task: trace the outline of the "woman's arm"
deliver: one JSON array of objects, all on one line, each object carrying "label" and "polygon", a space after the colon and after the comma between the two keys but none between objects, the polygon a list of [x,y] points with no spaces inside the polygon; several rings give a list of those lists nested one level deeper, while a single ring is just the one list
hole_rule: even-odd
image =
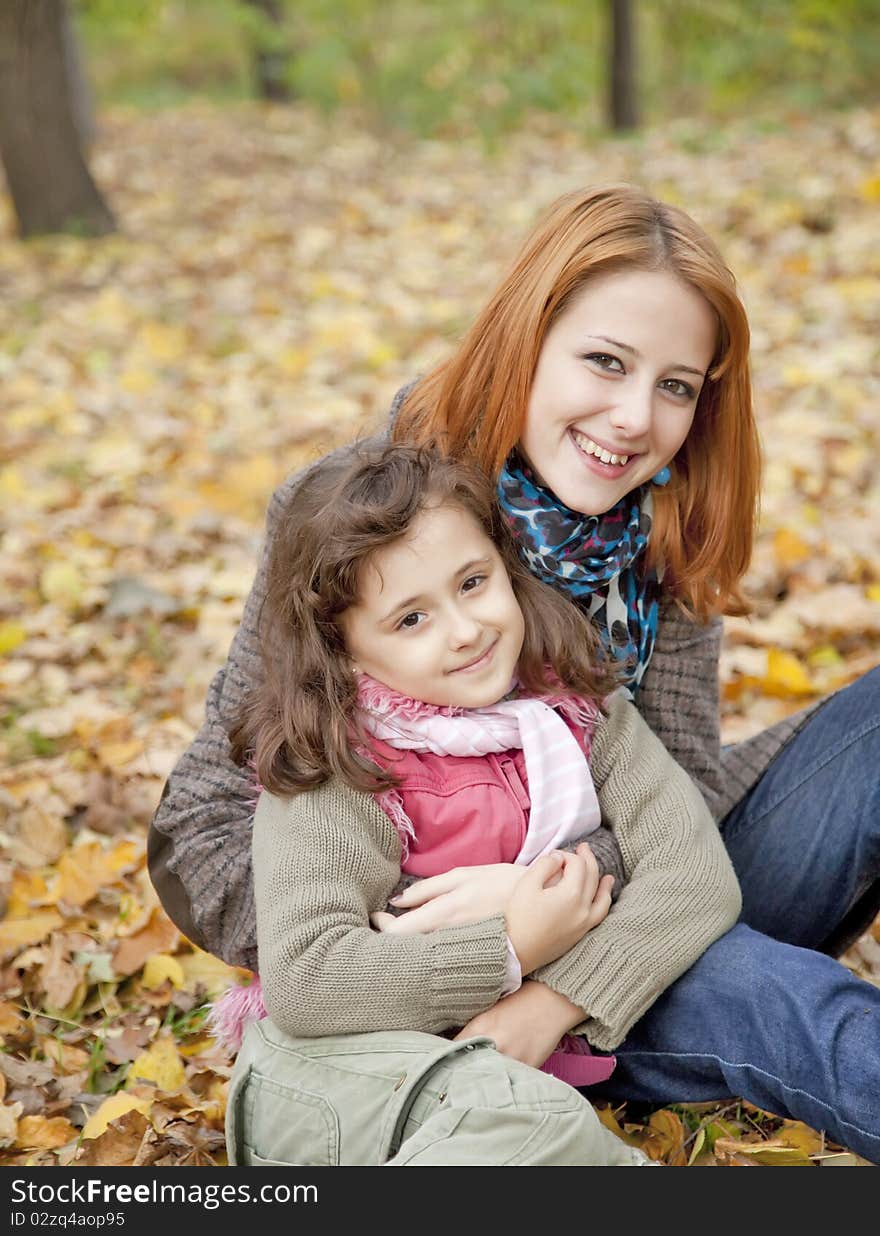
[{"label": "woman's arm", "polygon": [[637,695],[636,704],[641,715],[672,757],[690,776],[699,788],[713,816],[717,819],[723,788],[720,735],[719,690],[719,662],[723,623],[718,617],[703,625],[688,618],[668,599],[662,603],[654,652]]},{"label": "woman's arm", "polygon": [[259,967],[267,1009],[278,1027],[297,1037],[407,1028],[435,1033],[450,1026],[459,1026],[499,999],[506,977],[507,955],[505,919],[501,914],[471,925],[406,936],[380,934],[369,927],[369,914],[384,906],[399,877],[400,842],[394,827],[373,800],[335,782],[286,800],[263,794],[254,821],[253,864],[256,897]]},{"label": "woman's arm", "polygon": [[615,830],[630,878],[607,918],[562,957],[531,975],[584,1010],[587,1018],[575,1029],[601,1050],[612,1050],[655,999],[737,920],[741,906],[740,888],[718,831],[694,783],[673,760],[630,703],[620,693],[610,700],[608,715],[595,734],[590,762],[604,822]]}]

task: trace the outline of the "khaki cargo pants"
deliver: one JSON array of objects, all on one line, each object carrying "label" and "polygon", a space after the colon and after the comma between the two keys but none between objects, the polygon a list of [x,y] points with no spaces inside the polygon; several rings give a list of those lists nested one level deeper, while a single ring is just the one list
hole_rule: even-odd
[{"label": "khaki cargo pants", "polygon": [[249,1026],[231,1078],[226,1120],[229,1164],[252,1166],[391,1165],[499,1165],[642,1166],[650,1162],[603,1127],[589,1103],[569,1085],[500,1054],[487,1037],[458,1042],[419,1032],[387,1032],[302,1039],[287,1037],[268,1018]]}]

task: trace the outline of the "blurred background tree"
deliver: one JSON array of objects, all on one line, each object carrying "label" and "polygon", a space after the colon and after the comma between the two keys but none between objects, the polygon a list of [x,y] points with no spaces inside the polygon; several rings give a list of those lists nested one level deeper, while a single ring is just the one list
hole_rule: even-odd
[{"label": "blurred background tree", "polygon": [[91,103],[76,36],[65,0],[4,0],[0,7],[0,153],[22,236],[49,232],[74,231],[90,235],[104,234],[115,228],[113,217],[91,177],[83,155],[93,133]]},{"label": "blurred background tree", "polygon": [[[280,97],[281,90],[329,110],[357,105],[379,126],[437,136],[477,132],[491,141],[516,127],[527,113],[559,112],[584,129],[604,127],[609,116],[613,63],[619,64],[629,85],[616,91],[620,108],[631,108],[624,125],[635,123],[635,105],[652,122],[701,111],[723,119],[744,109],[773,114],[790,107],[835,106],[876,99],[880,90],[880,2],[870,0],[74,0],[88,52],[91,77],[101,101],[157,105],[196,95],[213,97]],[[626,45],[638,47],[639,63],[626,54]]]},{"label": "blurred background tree", "polygon": [[654,124],[682,115],[702,114],[721,122],[745,109],[778,124],[790,109],[872,102],[880,90],[880,0],[86,0],[84,0],[4,0],[0,7],[0,148],[22,235],[61,229],[97,233],[113,228],[113,217],[90,176],[84,155],[93,130],[91,91],[101,104],[173,105],[190,98],[298,100],[326,110],[351,109],[380,133],[404,130],[436,138],[480,135],[490,146],[535,115],[555,113],[583,133],[633,129],[644,115]]}]

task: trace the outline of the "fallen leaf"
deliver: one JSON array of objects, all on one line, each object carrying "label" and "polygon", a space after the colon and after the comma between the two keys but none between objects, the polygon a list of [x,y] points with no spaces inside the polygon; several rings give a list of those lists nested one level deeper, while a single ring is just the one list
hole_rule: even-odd
[{"label": "fallen leaf", "polygon": [[178,989],[184,987],[185,977],[183,968],[177,959],[167,954],[154,954],[148,958],[143,971],[141,982],[144,987],[152,989],[160,987],[166,980],[171,982],[172,986]]},{"label": "fallen leaf", "polygon": [[83,1140],[96,1138],[106,1131],[111,1121],[117,1120],[127,1112],[135,1111],[148,1116],[152,1101],[125,1091],[120,1091],[105,1099],[87,1121],[82,1131]]},{"label": "fallen leaf", "polygon": [[113,957],[113,967],[117,974],[124,976],[132,974],[141,969],[149,956],[157,952],[167,953],[178,943],[180,936],[178,930],[161,908],[155,908],[150,914],[146,924],[136,932],[120,940]]},{"label": "fallen leaf", "polygon": [[66,1118],[60,1117],[47,1118],[39,1115],[31,1115],[20,1118],[18,1125],[15,1144],[20,1149],[53,1149],[64,1145],[78,1137],[78,1131]]},{"label": "fallen leaf", "polygon": [[160,1091],[176,1091],[184,1084],[185,1078],[184,1066],[172,1038],[164,1037],[155,1041],[150,1048],[135,1059],[130,1068],[127,1086],[142,1081],[153,1081]]}]

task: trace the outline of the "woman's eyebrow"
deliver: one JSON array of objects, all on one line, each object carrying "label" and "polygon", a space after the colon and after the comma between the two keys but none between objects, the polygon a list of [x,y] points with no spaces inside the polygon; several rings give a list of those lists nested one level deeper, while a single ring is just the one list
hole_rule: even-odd
[{"label": "woman's eyebrow", "polygon": [[[642,355],[636,348],[621,341],[606,336],[598,335],[590,337],[607,343],[629,353],[638,359],[642,359]],[[679,363],[674,363],[670,368],[696,375],[701,378],[705,378],[705,371],[701,370]]]}]

